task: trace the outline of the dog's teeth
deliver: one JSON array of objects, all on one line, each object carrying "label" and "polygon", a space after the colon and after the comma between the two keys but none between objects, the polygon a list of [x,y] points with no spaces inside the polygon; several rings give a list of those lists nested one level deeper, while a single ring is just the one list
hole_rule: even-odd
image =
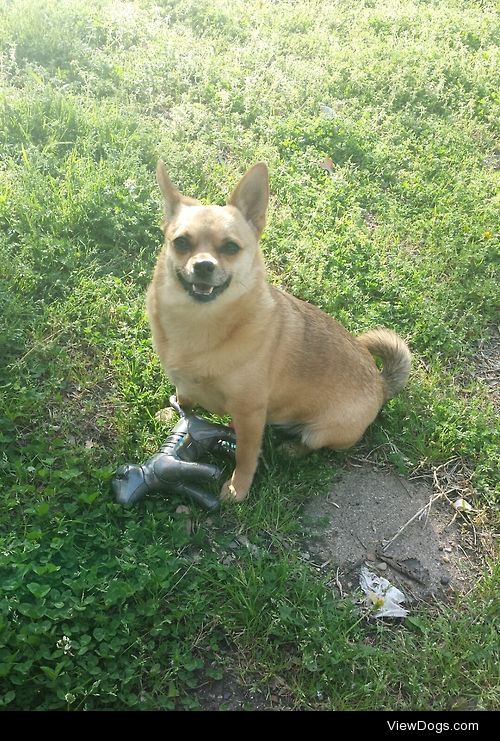
[{"label": "dog's teeth", "polygon": [[209,286],[194,284],[192,284],[192,289],[194,293],[202,294],[205,295],[209,295],[213,292],[214,288],[214,286]]}]

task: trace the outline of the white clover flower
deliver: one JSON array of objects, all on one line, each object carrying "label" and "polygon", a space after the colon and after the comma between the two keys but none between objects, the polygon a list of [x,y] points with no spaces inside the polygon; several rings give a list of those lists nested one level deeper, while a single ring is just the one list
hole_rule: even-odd
[{"label": "white clover flower", "polygon": [[125,188],[128,190],[131,195],[133,195],[136,191],[137,187],[136,182],[134,179],[128,178],[124,183]]},{"label": "white clover flower", "polygon": [[63,650],[64,655],[72,655],[71,650],[72,646],[71,639],[67,636],[63,635],[62,639],[61,639],[56,643],[56,647]]}]

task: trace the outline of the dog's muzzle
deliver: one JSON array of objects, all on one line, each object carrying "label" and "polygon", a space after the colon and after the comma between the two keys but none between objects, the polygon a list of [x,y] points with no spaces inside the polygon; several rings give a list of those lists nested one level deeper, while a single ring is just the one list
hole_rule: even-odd
[{"label": "dog's muzzle", "polygon": [[[211,281],[210,277],[213,272],[213,264],[210,262],[211,268],[203,267],[195,269],[192,275],[189,279],[179,270],[177,272],[177,277],[181,285],[191,297],[200,302],[208,302],[213,300],[219,296],[229,285],[231,281],[231,275],[221,285],[214,285]],[[204,266],[203,261],[196,266]]]}]

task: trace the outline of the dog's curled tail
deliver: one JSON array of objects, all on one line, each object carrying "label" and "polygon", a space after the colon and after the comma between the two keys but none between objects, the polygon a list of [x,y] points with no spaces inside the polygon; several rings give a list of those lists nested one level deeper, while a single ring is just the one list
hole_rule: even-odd
[{"label": "dog's curled tail", "polygon": [[408,347],[402,338],[393,331],[383,328],[378,328],[369,331],[357,337],[358,341],[373,355],[381,358],[383,362],[382,375],[385,387],[385,401],[392,398],[406,386],[411,368],[411,355]]}]

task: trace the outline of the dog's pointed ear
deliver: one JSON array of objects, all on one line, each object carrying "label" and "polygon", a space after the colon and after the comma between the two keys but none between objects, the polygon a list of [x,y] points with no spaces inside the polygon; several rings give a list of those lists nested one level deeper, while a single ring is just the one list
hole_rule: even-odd
[{"label": "dog's pointed ear", "polygon": [[166,220],[168,223],[180,205],[182,196],[172,183],[169,178],[163,161],[159,159],[156,171],[157,181],[164,198],[164,211]]},{"label": "dog's pointed ear", "polygon": [[227,203],[236,207],[242,213],[246,220],[252,224],[256,231],[259,237],[265,226],[267,208],[269,199],[269,183],[268,170],[265,163],[260,162],[247,171],[231,194]]}]

